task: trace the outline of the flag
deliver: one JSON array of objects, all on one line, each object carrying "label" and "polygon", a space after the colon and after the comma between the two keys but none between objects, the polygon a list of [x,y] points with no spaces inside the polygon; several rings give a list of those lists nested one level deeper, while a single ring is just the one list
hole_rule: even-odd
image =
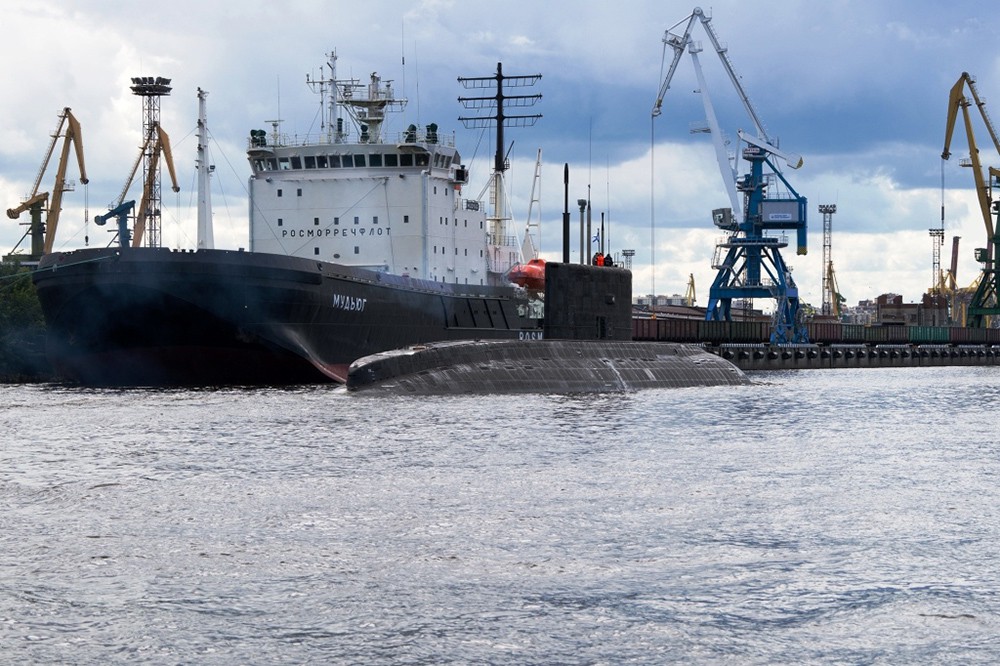
[{"label": "flag", "polygon": [[593,236],[592,240],[592,243],[598,243],[600,240],[600,231],[599,231]]}]

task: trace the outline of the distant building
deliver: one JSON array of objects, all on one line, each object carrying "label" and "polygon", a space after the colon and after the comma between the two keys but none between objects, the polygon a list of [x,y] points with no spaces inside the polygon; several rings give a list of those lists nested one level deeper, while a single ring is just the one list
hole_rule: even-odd
[{"label": "distant building", "polygon": [[662,295],[644,295],[633,298],[633,304],[646,307],[657,306],[680,306],[685,305],[685,297],[678,294],[674,294],[670,296]]},{"label": "distant building", "polygon": [[924,294],[920,303],[904,303],[901,294],[885,293],[872,300],[860,300],[857,306],[844,308],[842,319],[844,323],[868,325],[945,326],[949,325],[947,298],[941,295]]}]

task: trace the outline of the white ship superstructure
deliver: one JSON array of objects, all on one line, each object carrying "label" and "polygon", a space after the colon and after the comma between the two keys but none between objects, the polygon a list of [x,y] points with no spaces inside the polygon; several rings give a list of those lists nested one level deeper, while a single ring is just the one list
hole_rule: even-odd
[{"label": "white ship superstructure", "polygon": [[[408,128],[389,137],[384,130],[385,113],[404,109],[405,101],[394,98],[392,85],[373,73],[366,85],[355,79],[336,79],[336,54],[329,55],[329,78],[307,81],[321,94],[325,122],[318,137],[292,141],[280,132],[280,121],[274,121],[271,133],[256,129],[250,137],[250,251],[296,256],[441,282],[484,286],[505,281],[502,276],[519,257],[517,241],[488,228],[486,206],[479,200],[462,198],[462,189],[469,179],[452,135],[439,133],[436,124]],[[487,246],[496,246],[498,240],[505,251],[487,253]]]}]

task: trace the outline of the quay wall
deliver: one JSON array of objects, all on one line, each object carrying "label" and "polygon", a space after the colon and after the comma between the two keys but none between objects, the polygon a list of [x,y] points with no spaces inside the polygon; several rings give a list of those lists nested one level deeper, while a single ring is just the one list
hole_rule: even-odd
[{"label": "quay wall", "polygon": [[1000,365],[1000,348],[973,345],[965,346],[931,345],[838,345],[829,347],[814,345],[766,345],[724,344],[715,346],[706,346],[706,350],[728,360],[744,371],[767,370],[903,367],[968,366]]}]

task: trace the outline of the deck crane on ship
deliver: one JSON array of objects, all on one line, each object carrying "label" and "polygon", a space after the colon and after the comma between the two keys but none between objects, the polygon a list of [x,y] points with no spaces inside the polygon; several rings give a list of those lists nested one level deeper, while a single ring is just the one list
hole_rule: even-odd
[{"label": "deck crane on ship", "polygon": [[[731,207],[712,210],[713,222],[728,235],[718,246],[713,267],[719,271],[710,288],[706,319],[730,321],[733,299],[769,298],[775,301],[771,338],[774,344],[807,342],[807,332],[801,321],[798,290],[789,267],[782,258],[780,248],[787,247],[787,241],[767,234],[772,231],[793,230],[797,233],[797,254],[807,253],[806,199],[797,194],[776,165],[779,159],[795,170],[802,166],[802,157],[780,150],[777,141],[768,135],[733,66],[726,47],[721,44],[708,16],[697,6],[690,15],[667,30],[663,36],[665,62],[668,47],[674,54],[662,82],[652,112],[654,118],[661,114],[663,101],[683,54],[687,51],[691,56],[719,168]],[[698,22],[702,25],[753,124],[754,133],[739,131],[742,158],[750,163],[750,172],[739,177],[735,157],[730,157],[712,104],[699,58],[702,46],[692,39],[692,31]],[[685,26],[682,33],[675,32],[681,25]]]},{"label": "deck crane on ship", "polygon": [[[969,106],[975,103],[996,149],[1000,154],[1000,140],[978,91],[973,77],[964,71],[950,90],[944,147],[941,157],[944,161],[950,158],[950,147],[959,108],[962,112],[970,156],[960,161],[960,165],[971,167],[975,183],[977,197],[986,232],[987,247],[975,249],[975,258],[983,266],[980,278],[967,310],[967,326],[977,328],[987,326],[987,317],[1000,315],[1000,269],[998,265],[997,248],[1000,231],[1000,201],[993,201],[992,193],[993,187],[1000,187],[1000,170],[991,166],[984,172],[974,134]],[[964,93],[966,85],[972,97],[972,102]]]},{"label": "deck crane on ship", "polygon": [[[19,206],[7,209],[7,216],[12,219],[17,219],[23,211],[29,211],[31,218],[29,230],[32,240],[31,260],[37,261],[41,255],[51,253],[60,214],[63,192],[73,190],[73,184],[66,180],[70,146],[74,148],[82,185],[88,183],[83,152],[81,127],[68,106],[60,113],[60,119],[33,185],[31,193]],[[63,138],[63,143],[58,163],[54,185],[51,192],[39,192],[40,185],[59,138]],[[47,201],[49,203],[44,224],[41,215]]]}]

